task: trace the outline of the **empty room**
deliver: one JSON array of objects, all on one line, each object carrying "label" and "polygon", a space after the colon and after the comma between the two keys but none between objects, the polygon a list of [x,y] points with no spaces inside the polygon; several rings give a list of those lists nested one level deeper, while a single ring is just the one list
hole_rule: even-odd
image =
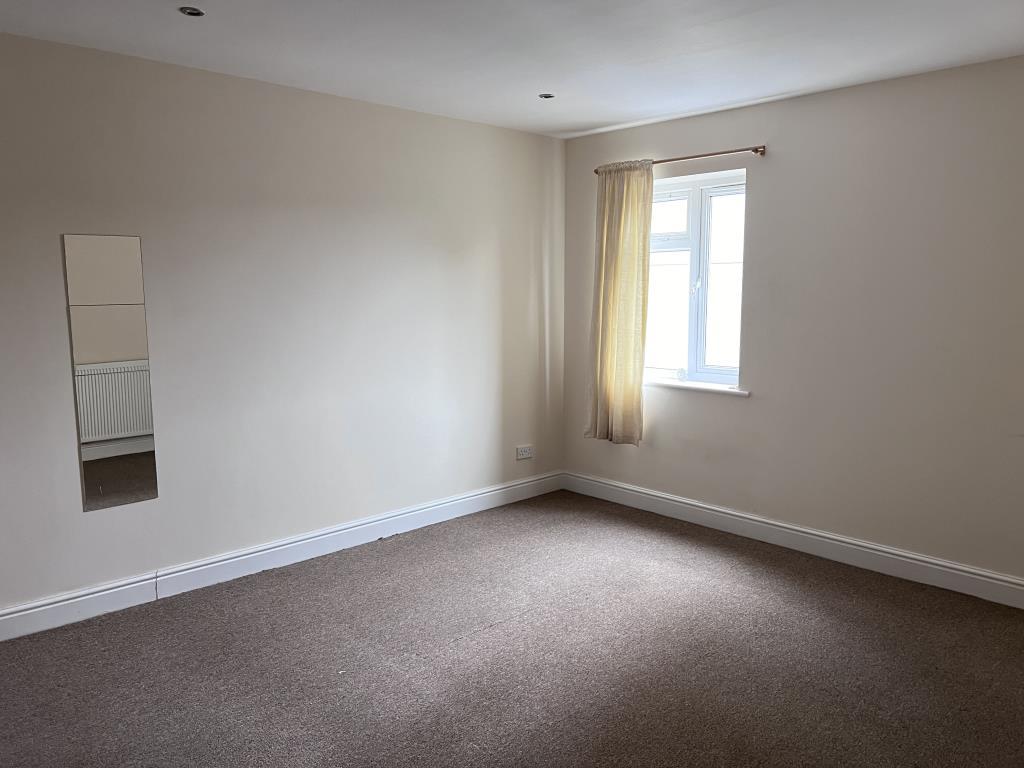
[{"label": "empty room", "polygon": [[642,0],[621,4],[576,0],[200,0],[0,0],[0,767],[5,768],[595,768],[1022,768],[1024,756],[1024,6],[1020,0]]}]

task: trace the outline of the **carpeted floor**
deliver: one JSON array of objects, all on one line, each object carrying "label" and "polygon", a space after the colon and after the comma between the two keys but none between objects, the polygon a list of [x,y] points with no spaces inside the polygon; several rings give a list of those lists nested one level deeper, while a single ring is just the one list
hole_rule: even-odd
[{"label": "carpeted floor", "polygon": [[143,452],[86,461],[82,462],[85,493],[85,510],[90,511],[157,498],[157,477],[154,451]]},{"label": "carpeted floor", "polygon": [[678,767],[919,766],[1024,767],[1024,612],[842,565],[564,492],[560,492],[0,645],[0,765],[69,767],[374,766],[668,766]]}]

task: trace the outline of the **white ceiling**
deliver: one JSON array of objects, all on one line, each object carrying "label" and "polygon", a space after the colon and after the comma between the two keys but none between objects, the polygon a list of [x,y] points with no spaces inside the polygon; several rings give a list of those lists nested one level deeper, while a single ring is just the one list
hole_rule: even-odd
[{"label": "white ceiling", "polygon": [[[0,31],[117,52],[442,115],[554,135],[567,136],[880,79],[1024,53],[1024,0],[276,0],[1,0]],[[187,1],[208,11],[205,18],[191,20],[176,10]],[[536,94],[551,91],[558,97],[544,102]]]}]

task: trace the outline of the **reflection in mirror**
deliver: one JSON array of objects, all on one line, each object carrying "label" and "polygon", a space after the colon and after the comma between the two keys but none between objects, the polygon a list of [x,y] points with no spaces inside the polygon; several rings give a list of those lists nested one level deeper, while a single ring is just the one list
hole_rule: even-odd
[{"label": "reflection in mirror", "polygon": [[136,502],[157,497],[157,486],[149,376],[149,362],[140,238],[129,236],[64,235],[64,254],[78,431],[82,469],[84,507],[87,511]]}]

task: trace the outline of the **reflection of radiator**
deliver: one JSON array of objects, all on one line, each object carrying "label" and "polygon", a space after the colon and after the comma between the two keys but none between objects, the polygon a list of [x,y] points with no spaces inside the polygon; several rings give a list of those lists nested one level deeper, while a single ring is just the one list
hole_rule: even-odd
[{"label": "reflection of radiator", "polygon": [[148,360],[136,360],[75,366],[75,383],[81,443],[153,434]]}]

